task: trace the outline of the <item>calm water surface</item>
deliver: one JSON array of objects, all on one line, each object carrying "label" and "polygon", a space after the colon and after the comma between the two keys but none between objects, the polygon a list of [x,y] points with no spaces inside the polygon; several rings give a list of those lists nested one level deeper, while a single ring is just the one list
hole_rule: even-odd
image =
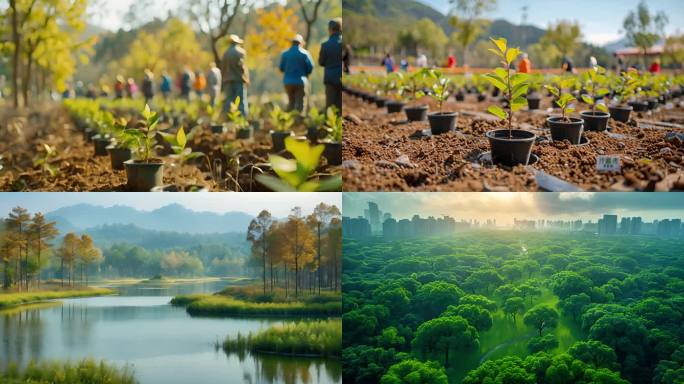
[{"label": "calm water surface", "polygon": [[214,342],[223,340],[227,335],[247,334],[288,320],[267,320],[259,319],[190,317],[183,308],[174,307],[168,304],[173,295],[184,293],[216,292],[226,284],[215,282],[200,284],[187,284],[168,286],[150,286],[142,284],[120,288],[120,296],[69,299],[54,303],[19,308],[0,312],[0,365],[5,366],[10,361],[25,365],[31,360],[75,360],[91,357],[131,367],[141,384],[167,383],[172,384],[200,383],[331,384],[341,383],[341,366],[337,360],[294,358],[246,354],[242,355],[235,354],[227,355],[221,350],[215,351]]}]

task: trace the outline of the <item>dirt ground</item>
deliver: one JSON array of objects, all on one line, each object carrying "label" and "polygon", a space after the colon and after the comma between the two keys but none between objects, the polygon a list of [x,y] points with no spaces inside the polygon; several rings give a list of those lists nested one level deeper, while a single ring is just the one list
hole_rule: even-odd
[{"label": "dirt ground", "polygon": [[[628,125],[609,119],[609,132],[585,132],[587,145],[574,146],[566,142],[551,142],[549,129],[544,128],[546,117],[559,113],[550,110],[551,99],[545,97],[538,111],[521,111],[515,114],[514,125],[535,132],[538,138],[532,150],[538,161],[532,165],[507,168],[492,165],[483,154],[489,151],[489,143],[483,133],[504,126],[485,112],[487,107],[495,103],[491,98],[481,103],[477,102],[474,95],[467,95],[465,102],[456,102],[452,97],[443,110],[459,112],[456,131],[436,136],[430,135],[428,121],[407,123],[405,113],[387,114],[386,110],[345,94],[343,99],[345,120],[343,151],[344,191],[528,191],[551,190],[632,191],[659,191],[684,190],[684,145],[680,137],[666,140],[666,134],[673,132],[684,134],[684,129],[668,127],[645,128],[645,122],[650,121],[674,123],[681,126],[684,121],[684,110],[679,106],[669,109],[662,107],[653,112],[633,113]],[[622,171],[605,173],[596,169],[596,155],[620,155]],[[431,104],[430,110],[435,111],[436,105],[428,99],[421,101]],[[587,108],[581,103],[577,111]]]},{"label": "dirt ground", "polygon": [[[8,108],[0,108],[0,133],[4,139],[0,144],[0,191],[126,191],[126,171],[112,170],[109,156],[95,157],[93,144],[86,141],[83,135],[75,126],[70,117],[60,105],[49,104],[30,112],[18,112]],[[234,133],[214,134],[207,128],[201,128],[188,144],[195,151],[203,152],[206,156],[181,167],[172,156],[168,145],[159,148],[159,153],[165,161],[164,174],[164,185],[201,185],[212,191],[268,191],[253,179],[260,172],[269,173],[268,154],[271,150],[271,142],[268,127],[256,132],[253,140],[235,140]],[[43,143],[57,148],[57,155],[49,160],[57,170],[55,177],[43,171],[33,163],[43,152]],[[223,148],[226,143],[234,143],[231,157],[240,160],[228,166],[228,159]],[[324,163],[321,168],[322,175],[326,172]],[[224,177],[211,177],[220,174]]]}]

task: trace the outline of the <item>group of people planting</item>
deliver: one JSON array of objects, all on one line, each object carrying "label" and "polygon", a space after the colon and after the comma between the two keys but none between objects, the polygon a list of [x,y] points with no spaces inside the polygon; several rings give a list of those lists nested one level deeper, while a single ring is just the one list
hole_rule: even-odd
[{"label": "group of people planting", "polygon": [[[248,115],[248,89],[250,85],[250,76],[246,61],[248,53],[244,46],[244,40],[233,33],[229,38],[230,46],[226,50],[219,65],[211,63],[207,71],[198,70],[194,71],[188,66],[178,75],[175,84],[168,72],[164,71],[158,81],[150,69],[145,70],[142,85],[139,87],[133,78],[126,79],[121,74],[116,77],[113,89],[113,96],[118,99],[125,98],[138,98],[140,93],[149,105],[158,92],[166,99],[173,97],[175,87],[182,99],[190,100],[208,95],[212,106],[215,106],[222,90],[225,96],[224,111],[228,113],[231,103],[239,99],[239,110],[244,115]],[[279,69],[283,76],[283,85],[288,98],[287,111],[303,111],[310,77],[314,69],[315,65],[310,53],[305,49],[305,40],[299,33],[291,39],[292,47],[281,53]],[[342,107],[341,85],[342,69],[342,21],[340,17],[329,21],[328,26],[329,38],[321,46],[318,64],[324,68],[324,79],[326,99],[326,109],[334,105],[340,112]],[[62,95],[65,99],[73,96],[93,98],[111,96],[107,86],[98,91],[92,85],[84,90],[81,82],[76,91],[68,90]]]}]

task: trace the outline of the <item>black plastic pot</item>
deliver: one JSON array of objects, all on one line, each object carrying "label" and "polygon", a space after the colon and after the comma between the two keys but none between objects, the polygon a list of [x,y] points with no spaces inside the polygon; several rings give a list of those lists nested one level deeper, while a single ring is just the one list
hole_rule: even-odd
[{"label": "black plastic pot", "polygon": [[84,136],[84,138],[88,143],[92,141],[92,139],[96,134],[97,136],[97,132],[91,128],[85,128],[83,132]]},{"label": "black plastic pot", "polygon": [[223,124],[212,124],[211,127],[212,133],[216,134],[220,134],[224,132],[225,130],[225,125]]},{"label": "black plastic pot", "polygon": [[658,100],[654,98],[652,99],[647,100],[648,105],[648,109],[651,110],[652,110],[656,108],[658,104]]},{"label": "black plastic pot", "polygon": [[514,130],[510,131],[511,135],[509,138],[509,130],[502,129],[498,130],[489,131],[485,134],[488,139],[490,144],[492,160],[494,164],[499,164],[509,166],[514,166],[520,164],[527,165],[529,161],[533,144],[536,138],[535,134],[531,132],[523,130]]},{"label": "black plastic pot", "polygon": [[388,113],[399,113],[403,111],[405,104],[401,102],[391,100],[386,102],[386,105]]},{"label": "black plastic pot", "polygon": [[634,109],[630,106],[612,105],[614,106],[609,106],[609,111],[612,118],[617,121],[625,123],[629,122],[630,112]]},{"label": "black plastic pot", "polygon": [[486,95],[484,94],[478,94],[477,96],[477,100],[478,102],[482,102],[486,100]]},{"label": "black plastic pot", "polygon": [[111,144],[111,138],[101,135],[97,135],[92,138],[94,148],[95,156],[107,156],[108,154],[106,147]]},{"label": "black plastic pot", "polygon": [[648,103],[643,101],[630,101],[632,102],[628,102],[628,105],[632,107],[634,112],[643,112],[648,111]]},{"label": "black plastic pot", "polygon": [[538,95],[530,94],[532,95],[527,96],[528,106],[529,110],[535,110],[539,109],[539,107],[541,99]]},{"label": "black plastic pot", "polygon": [[253,138],[252,137],[252,130],[251,126],[246,128],[242,128],[237,130],[236,135],[237,139],[242,139],[244,140]]},{"label": "black plastic pot", "polygon": [[310,127],[306,129],[308,130],[306,135],[307,139],[313,143],[316,143],[319,139],[319,132],[320,132],[318,127]]},{"label": "black plastic pot", "polygon": [[582,136],[583,128],[583,120],[576,118],[569,118],[570,121],[563,121],[563,117],[550,117],[546,119],[551,131],[551,137],[553,141],[557,141],[568,140],[571,144],[578,145]]},{"label": "black plastic pot", "polygon": [[424,121],[427,119],[428,105],[419,105],[421,106],[405,107],[404,111],[407,117],[408,121],[412,122],[415,121]]},{"label": "black plastic pot", "polygon": [[161,186],[163,183],[163,170],[164,164],[162,160],[156,159],[151,162],[144,162],[133,160],[129,160],[124,163],[127,175],[127,186],[130,191],[139,192],[149,192],[155,187]]},{"label": "black plastic pot", "polygon": [[277,153],[282,151],[285,150],[285,139],[290,136],[292,136],[292,132],[270,131],[271,135],[273,147],[273,151]]},{"label": "black plastic pot", "polygon": [[386,99],[385,99],[381,97],[377,97],[375,100],[376,107],[379,108],[384,108],[386,103]]},{"label": "black plastic pot", "polygon": [[440,134],[446,133],[454,130],[456,125],[457,113],[453,112],[443,112],[441,113],[433,113],[428,115],[428,119],[431,129],[431,133],[435,135]]},{"label": "black plastic pot", "polygon": [[463,91],[459,91],[459,92],[455,94],[455,97],[456,101],[461,101],[461,102],[465,100],[465,95]]},{"label": "black plastic pot", "polygon": [[108,154],[109,152],[112,168],[114,170],[125,170],[124,163],[132,158],[132,151],[128,148],[120,148],[113,144],[106,147]]},{"label": "black plastic pot", "polygon": [[328,140],[324,142],[325,148],[323,154],[327,160],[328,164],[333,166],[337,166],[342,164],[342,147],[341,143]]},{"label": "black plastic pot", "polygon": [[594,112],[588,111],[584,111],[580,113],[580,115],[584,121],[584,129],[587,131],[607,131],[607,123],[611,115],[608,113],[598,111]]}]

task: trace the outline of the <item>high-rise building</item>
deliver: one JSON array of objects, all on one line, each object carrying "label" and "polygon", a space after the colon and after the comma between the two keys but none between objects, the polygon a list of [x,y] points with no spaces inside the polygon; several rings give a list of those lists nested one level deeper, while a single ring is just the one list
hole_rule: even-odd
[{"label": "high-rise building", "polygon": [[642,218],[640,217],[632,217],[631,220],[631,225],[629,233],[632,235],[637,235],[641,234],[642,228]]},{"label": "high-rise building", "polygon": [[368,214],[367,219],[369,220],[372,232],[378,232],[382,229],[381,224],[381,214],[377,204],[373,202],[368,202]]},{"label": "high-rise building", "polygon": [[369,237],[372,235],[370,226],[369,221],[362,217],[355,218],[343,217],[342,223],[343,225],[343,236],[350,238],[364,238]]},{"label": "high-rise building", "polygon": [[604,214],[602,219],[599,220],[599,235],[615,235],[617,232],[617,215],[612,215]]}]

